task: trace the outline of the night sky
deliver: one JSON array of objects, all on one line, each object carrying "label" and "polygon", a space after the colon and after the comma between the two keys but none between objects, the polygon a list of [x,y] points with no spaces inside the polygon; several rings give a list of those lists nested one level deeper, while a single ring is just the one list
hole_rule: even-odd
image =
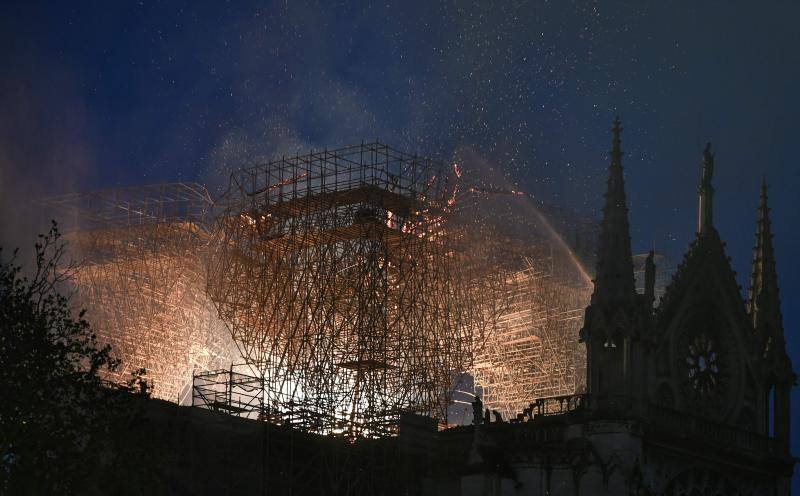
[{"label": "night sky", "polygon": [[[540,1],[526,2],[433,2],[359,3],[137,2],[4,2],[0,8],[0,214],[0,235],[4,243],[31,244],[34,225],[25,214],[29,199],[68,191],[169,181],[199,181],[219,193],[231,170],[275,156],[378,139],[402,150],[449,159],[465,148],[525,190],[544,200],[598,217],[608,161],[611,119],[619,114],[624,125],[623,143],[634,252],[657,248],[677,265],[694,234],[700,157],[706,140],[716,149],[715,220],[743,288],[747,288],[761,174],[767,175],[788,346],[796,369],[800,368],[800,265],[793,255],[800,250],[800,210],[792,205],[800,189],[796,146],[800,108],[800,3],[776,0],[763,10],[746,1],[664,2],[631,0],[592,2]],[[794,454],[800,454],[800,424],[794,424]],[[795,411],[800,411],[800,389],[794,388]]]}]

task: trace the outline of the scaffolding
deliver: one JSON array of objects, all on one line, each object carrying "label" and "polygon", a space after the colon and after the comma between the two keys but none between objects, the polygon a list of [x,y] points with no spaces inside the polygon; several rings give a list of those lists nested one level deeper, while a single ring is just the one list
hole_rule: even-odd
[{"label": "scaffolding", "polygon": [[473,373],[484,402],[490,408],[498,411],[506,418],[512,418],[534,399],[579,393],[585,389],[585,350],[576,337],[583,321],[583,309],[589,294],[587,287],[571,285],[553,275],[551,259],[526,260],[527,267],[506,275],[502,285],[493,292],[498,301],[495,306],[501,308],[490,322],[491,332],[475,336]]},{"label": "scaffolding", "polygon": [[466,368],[470,342],[455,272],[461,265],[447,237],[447,214],[452,205],[454,180],[447,168],[432,160],[404,154],[378,142],[288,157],[232,174],[228,190],[220,200],[209,267],[208,293],[254,374],[264,385],[263,409],[272,419],[290,419],[293,426],[309,432],[357,437],[380,437],[395,431],[399,415],[407,411],[440,417],[446,413],[452,372]]},{"label": "scaffolding", "polygon": [[593,239],[594,223],[572,212],[553,208],[518,194],[487,194],[479,188],[474,188],[460,200],[456,224],[461,226],[459,241],[463,251],[472,253],[470,279],[474,316],[468,320],[472,325],[472,372],[476,390],[489,410],[496,410],[505,418],[512,419],[537,399],[571,395],[585,391],[585,348],[577,339],[591,292],[591,282],[582,265],[592,250],[590,243],[579,241]]},{"label": "scaffolding", "polygon": [[204,371],[194,375],[193,382],[192,405],[241,417],[259,420],[269,420],[278,425],[282,423],[280,417],[272,416],[267,405],[264,400],[266,385],[263,378],[254,376],[248,365],[244,364],[231,365],[228,369],[221,369]]},{"label": "scaffolding", "polygon": [[205,294],[205,268],[204,251],[208,241],[207,226],[212,203],[204,187],[195,184],[175,183],[132,188],[123,188],[76,194],[49,199],[46,204],[54,210],[64,230],[74,268],[72,276],[79,306],[87,309],[87,318],[96,330],[100,343],[112,345],[112,355],[122,360],[120,367],[106,376],[111,382],[125,382],[133,372],[144,367],[155,397],[181,403],[190,395],[193,372],[228,365],[235,355],[235,347]]},{"label": "scaffolding", "polygon": [[138,368],[145,368],[159,398],[183,403],[191,392],[194,405],[312,433],[355,438],[393,435],[402,412],[429,415],[447,424],[455,394],[472,394],[458,389],[460,378],[470,375],[486,406],[511,419],[536,399],[577,394],[585,389],[585,352],[577,338],[591,285],[581,266],[591,257],[596,223],[520,194],[468,182],[461,168],[403,153],[377,142],[283,158],[231,174],[228,190],[215,202],[201,185],[181,183],[117,189],[52,198],[48,202],[68,230],[67,238],[78,263],[74,278],[79,299],[104,344],[111,344],[123,366],[108,379],[124,382]]}]

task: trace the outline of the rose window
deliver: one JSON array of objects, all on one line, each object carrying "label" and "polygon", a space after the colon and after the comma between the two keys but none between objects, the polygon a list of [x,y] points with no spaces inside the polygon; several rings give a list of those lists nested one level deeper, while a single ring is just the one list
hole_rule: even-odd
[{"label": "rose window", "polygon": [[701,396],[706,397],[712,396],[716,389],[719,381],[719,372],[718,353],[715,347],[713,340],[703,333],[698,333],[688,345],[688,354],[686,361],[688,367],[689,383],[694,390]]}]

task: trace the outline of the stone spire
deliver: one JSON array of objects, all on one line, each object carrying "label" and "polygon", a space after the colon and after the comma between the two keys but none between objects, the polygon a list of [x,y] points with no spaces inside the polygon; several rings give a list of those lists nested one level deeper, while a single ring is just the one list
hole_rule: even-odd
[{"label": "stone spire", "polygon": [[697,233],[704,236],[713,230],[713,201],[714,189],[711,183],[712,182],[714,167],[714,155],[711,151],[711,143],[707,143],[703,153],[703,162],[701,179],[698,190],[699,203],[698,214],[698,224]]},{"label": "stone spire", "polygon": [[633,304],[635,297],[635,290],[629,230],[628,212],[624,184],[623,170],[621,159],[623,153],[620,148],[621,123],[618,117],[614,119],[612,131],[613,135],[612,148],[610,152],[611,162],[608,171],[607,189],[598,249],[594,292],[592,302],[601,305],[616,304]]},{"label": "stone spire", "polygon": [[782,318],[780,310],[779,295],[770,221],[767,200],[767,188],[766,179],[762,178],[755,245],[753,252],[753,258],[748,301],[748,309],[755,329],[774,351],[784,352],[785,347],[783,335]]},{"label": "stone spire", "polygon": [[791,437],[791,389],[797,379],[786,351],[778,289],[777,276],[767,200],[767,187],[765,178],[762,179],[756,235],[756,242],[753,252],[753,263],[748,301],[748,310],[757,336],[760,340],[763,354],[764,373],[769,387],[774,388],[774,402],[771,407],[773,415],[771,419],[765,419],[765,431],[768,432],[770,421],[774,427],[774,437],[788,447]]}]

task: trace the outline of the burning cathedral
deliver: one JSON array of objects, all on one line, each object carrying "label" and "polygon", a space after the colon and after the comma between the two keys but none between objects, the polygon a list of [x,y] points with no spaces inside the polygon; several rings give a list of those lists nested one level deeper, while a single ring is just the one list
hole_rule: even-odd
[{"label": "burning cathedral", "polygon": [[[73,284],[102,342],[111,344],[124,365],[110,380],[121,381],[132,371],[144,367],[154,388],[149,412],[154,434],[175,463],[165,468],[176,494],[534,494],[761,495],[788,494],[794,461],[789,450],[790,392],[796,380],[785,346],[765,182],[761,188],[749,294],[743,298],[713,220],[714,155],[709,144],[703,152],[696,237],[673,275],[657,254],[632,255],[623,175],[620,121],[615,119],[605,202],[600,223],[540,202],[515,189],[469,179],[457,162],[448,166],[373,143],[283,158],[232,174],[227,192],[214,199],[202,185],[182,183],[84,193],[49,200],[65,219],[75,264]],[[227,476],[207,478],[209,465]]]}]

